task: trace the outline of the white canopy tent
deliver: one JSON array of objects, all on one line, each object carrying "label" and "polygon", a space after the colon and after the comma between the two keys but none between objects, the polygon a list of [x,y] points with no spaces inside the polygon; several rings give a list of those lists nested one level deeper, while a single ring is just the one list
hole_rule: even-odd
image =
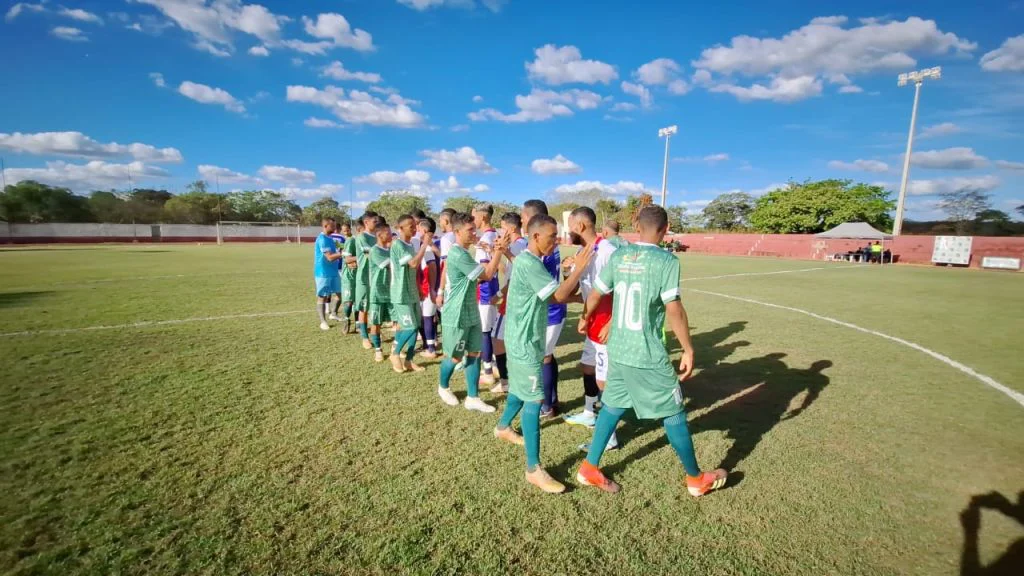
[{"label": "white canopy tent", "polygon": [[870,224],[863,222],[849,222],[841,224],[830,230],[814,235],[818,238],[827,239],[851,239],[874,240],[881,241],[883,248],[882,256],[880,258],[880,264],[884,264],[884,252],[885,240],[891,240],[894,236],[882,232],[874,228]]}]

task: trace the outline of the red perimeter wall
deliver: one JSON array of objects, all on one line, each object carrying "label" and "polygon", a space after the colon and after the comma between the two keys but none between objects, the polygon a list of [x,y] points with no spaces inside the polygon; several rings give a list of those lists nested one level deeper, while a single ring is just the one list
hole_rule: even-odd
[{"label": "red perimeter wall", "polygon": [[[669,238],[687,246],[687,252],[721,255],[760,256],[786,258],[823,260],[827,254],[844,253],[865,246],[869,242],[862,240],[823,240],[810,235],[753,234],[676,234]],[[979,267],[983,257],[990,256],[1024,258],[1024,237],[977,237],[973,237],[971,267]],[[897,263],[930,264],[934,243],[934,236],[902,236],[896,239],[884,242],[885,248],[890,249],[897,259]],[[634,241],[638,235],[626,233],[622,236]]]}]

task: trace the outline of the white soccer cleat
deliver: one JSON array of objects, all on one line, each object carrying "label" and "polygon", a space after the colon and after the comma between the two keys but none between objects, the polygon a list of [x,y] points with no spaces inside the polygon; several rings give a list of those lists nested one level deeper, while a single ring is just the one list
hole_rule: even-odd
[{"label": "white soccer cleat", "polygon": [[491,394],[507,394],[509,389],[507,380],[499,380],[497,384],[493,388],[489,389]]},{"label": "white soccer cleat", "polygon": [[336,315],[337,314],[331,313],[328,317],[329,320],[339,322],[341,321],[341,318]]},{"label": "white soccer cleat", "polygon": [[322,331],[326,331],[330,330],[330,325],[325,321],[320,323],[320,328]]},{"label": "white soccer cleat", "polygon": [[468,410],[477,411],[483,413],[495,413],[496,408],[484,402],[478,397],[467,397],[464,403],[465,408]]},{"label": "white soccer cleat", "polygon": [[439,387],[438,390],[439,397],[441,398],[444,403],[450,406],[458,406],[459,402],[458,398],[452,393],[450,389],[447,389]]},{"label": "white soccer cleat", "polygon": [[484,372],[480,374],[479,382],[480,384],[489,386],[495,384],[496,380],[493,375],[488,372]]}]

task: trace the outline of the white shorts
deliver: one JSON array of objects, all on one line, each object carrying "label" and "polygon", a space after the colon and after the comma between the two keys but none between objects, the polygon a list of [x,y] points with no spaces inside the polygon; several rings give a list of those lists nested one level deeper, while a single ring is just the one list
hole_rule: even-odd
[{"label": "white shorts", "polygon": [[493,331],[493,335],[496,339],[500,340],[504,340],[505,315],[498,313],[495,321]]},{"label": "white shorts", "polygon": [[498,315],[497,306],[488,304],[478,304],[478,308],[481,322],[481,332],[490,332],[494,326]]},{"label": "white shorts", "polygon": [[595,367],[596,379],[601,382],[607,382],[608,364],[607,346],[596,342],[588,338],[584,342],[581,364]]},{"label": "white shorts", "polygon": [[553,356],[564,324],[564,321],[556,325],[548,325],[546,329],[545,356]]},{"label": "white shorts", "polygon": [[435,315],[436,309],[436,305],[434,301],[428,297],[422,300],[421,303],[422,317],[431,317]]}]

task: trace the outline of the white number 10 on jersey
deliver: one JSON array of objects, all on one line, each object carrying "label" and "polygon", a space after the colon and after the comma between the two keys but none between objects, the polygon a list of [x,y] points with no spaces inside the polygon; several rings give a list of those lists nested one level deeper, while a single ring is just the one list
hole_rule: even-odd
[{"label": "white number 10 on jersey", "polygon": [[633,282],[627,286],[623,281],[616,284],[614,292],[615,294],[614,299],[619,308],[618,313],[618,320],[617,327],[620,329],[625,328],[632,331],[642,331],[642,311],[640,306],[639,297],[641,290],[641,284],[638,282]]}]

